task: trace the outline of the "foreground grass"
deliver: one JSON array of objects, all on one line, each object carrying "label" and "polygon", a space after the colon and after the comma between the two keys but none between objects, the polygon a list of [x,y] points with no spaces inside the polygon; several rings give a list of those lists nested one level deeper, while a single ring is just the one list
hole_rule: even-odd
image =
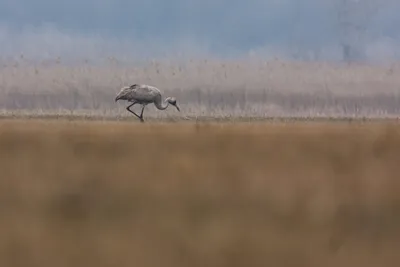
[{"label": "foreground grass", "polygon": [[252,266],[398,266],[400,259],[398,252],[400,213],[400,164],[400,126],[382,123],[350,124],[341,123],[275,124],[262,123],[230,124],[180,124],[108,122],[1,120],[0,125],[0,266]]}]

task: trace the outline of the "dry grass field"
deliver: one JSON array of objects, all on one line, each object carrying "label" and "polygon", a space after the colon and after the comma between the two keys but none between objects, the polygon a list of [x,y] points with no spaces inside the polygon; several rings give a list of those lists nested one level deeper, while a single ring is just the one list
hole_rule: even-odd
[{"label": "dry grass field", "polygon": [[400,127],[395,124],[377,122],[365,123],[326,123],[318,122],[300,123],[173,123],[91,122],[44,120],[5,120],[0,120],[0,266],[77,266],[149,266],[178,267],[185,266],[342,266],[399,266],[400,216]]},{"label": "dry grass field", "polygon": [[[157,86],[168,96],[176,96],[182,109],[181,115],[193,117],[200,116],[225,118],[236,117],[368,117],[384,118],[400,116],[400,100],[399,96],[400,76],[400,67],[398,63],[380,65],[342,64],[319,62],[296,62],[280,60],[246,59],[224,60],[211,59],[203,60],[199,59],[187,60],[161,60],[150,62],[124,62],[112,59],[100,64],[85,62],[73,64],[65,63],[62,58],[46,62],[31,62],[27,59],[23,58],[17,60],[0,62],[0,114],[29,113],[56,113],[115,118],[128,115],[123,104],[114,102],[115,95],[122,86],[135,83],[147,83]],[[178,114],[172,110],[161,111],[149,106],[145,114],[154,118],[167,118]]]}]

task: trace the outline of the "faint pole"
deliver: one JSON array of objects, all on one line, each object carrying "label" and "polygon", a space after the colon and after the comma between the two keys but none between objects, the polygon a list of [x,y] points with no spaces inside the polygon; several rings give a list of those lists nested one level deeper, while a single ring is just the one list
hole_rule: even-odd
[{"label": "faint pole", "polygon": [[197,101],[199,106],[201,106],[201,93],[202,93],[200,88],[198,88],[196,89],[197,97]]},{"label": "faint pole", "polygon": [[337,19],[337,26],[339,30],[339,41],[342,51],[342,55],[343,61],[348,62],[363,60],[365,59],[365,45],[370,37],[368,32],[369,24],[374,16],[378,13],[382,6],[388,3],[391,0],[332,0]]},{"label": "faint pole", "polygon": [[212,95],[210,89],[207,89],[207,93],[208,107],[211,108],[211,101]]}]

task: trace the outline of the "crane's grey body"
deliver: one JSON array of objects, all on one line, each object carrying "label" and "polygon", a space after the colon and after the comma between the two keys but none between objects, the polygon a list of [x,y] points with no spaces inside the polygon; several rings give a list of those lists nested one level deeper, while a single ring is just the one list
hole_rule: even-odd
[{"label": "crane's grey body", "polygon": [[[126,108],[126,109],[140,119],[141,122],[143,122],[143,112],[146,105],[153,103],[159,110],[163,110],[167,108],[170,104],[176,107],[179,112],[180,110],[174,97],[167,97],[163,102],[161,93],[159,89],[153,86],[142,84],[134,84],[134,85],[123,87],[117,95],[115,99],[116,103],[119,100],[125,100],[133,103]],[[139,116],[129,108],[136,104],[141,104],[142,106],[141,114]]]}]

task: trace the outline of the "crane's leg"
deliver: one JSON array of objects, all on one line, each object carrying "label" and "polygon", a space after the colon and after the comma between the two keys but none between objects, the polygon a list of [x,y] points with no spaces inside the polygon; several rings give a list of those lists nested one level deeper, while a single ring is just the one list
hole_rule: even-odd
[{"label": "crane's leg", "polygon": [[144,122],[143,117],[143,115],[144,109],[146,105],[144,103],[142,106],[141,115],[140,113],[140,118],[141,122]]},{"label": "crane's leg", "polygon": [[133,103],[126,108],[126,109],[137,117],[142,121],[142,118],[129,108],[136,104],[138,103],[136,102]]}]

